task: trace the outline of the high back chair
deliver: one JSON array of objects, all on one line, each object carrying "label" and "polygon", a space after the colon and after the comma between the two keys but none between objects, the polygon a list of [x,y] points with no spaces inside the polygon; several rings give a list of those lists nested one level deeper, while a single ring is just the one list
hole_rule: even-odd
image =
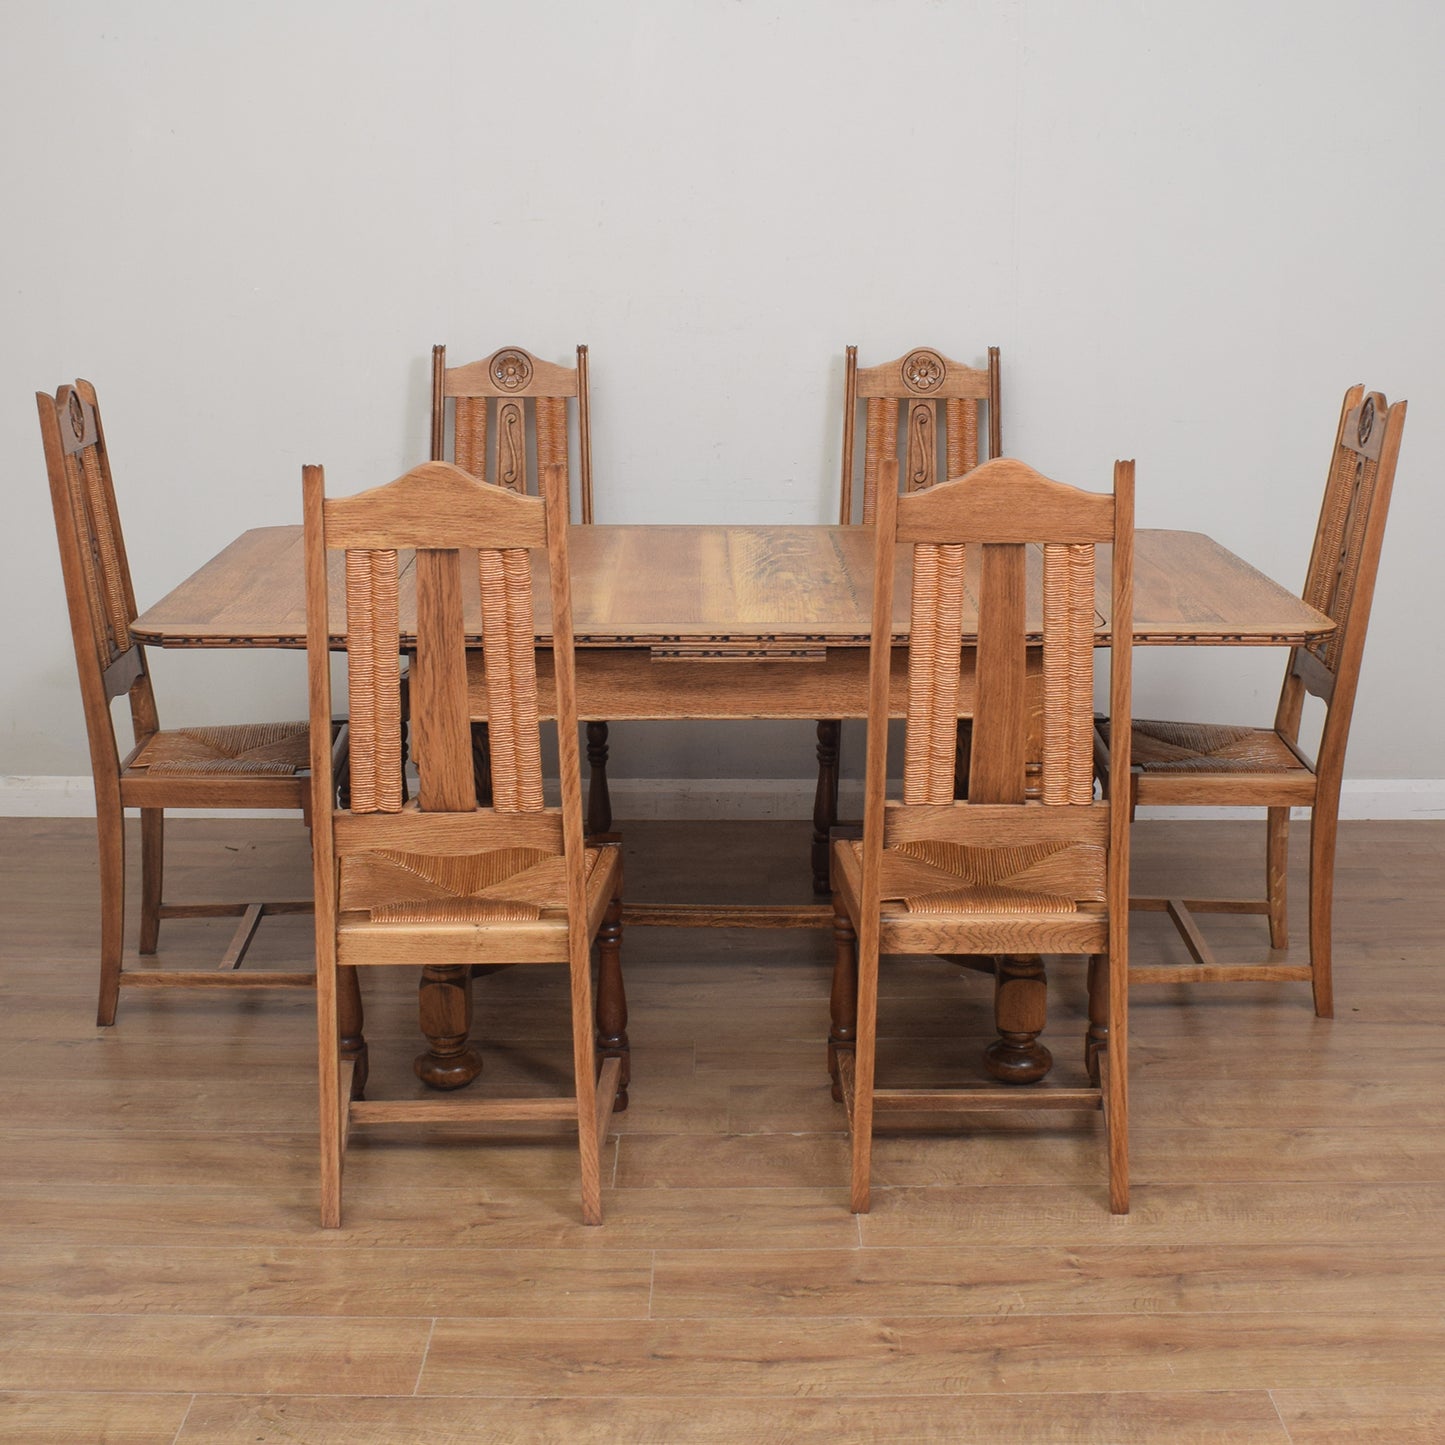
[{"label": "high back chair", "polygon": [[[620,997],[620,850],[585,846],[582,821],[567,551],[565,468],[552,463],[541,469],[545,501],[487,484],[446,463],[427,463],[387,485],[348,498],[326,499],[320,467],[304,473],[307,640],[312,716],[330,716],[326,558],[344,552],[348,687],[353,744],[349,807],[333,810],[328,756],[312,749],[323,1225],[340,1223],[342,1154],[353,1123],[572,1119],[579,1135],[584,1220],[601,1221],[600,1150],[625,1073],[624,1057],[608,1057],[597,1079],[590,951],[605,920],[603,983]],[[476,1100],[457,1097],[371,1102],[351,1099],[353,1066],[338,1050],[338,971],[385,965],[452,969],[463,978],[477,965],[560,963],[569,967],[574,1089],[567,1097]],[[543,553],[550,589],[561,806],[544,805],[530,553]],[[472,770],[463,595],[478,586],[493,764],[493,801],[478,805]],[[405,801],[401,790],[398,676],[402,645],[413,651],[409,702],[418,780],[415,800]],[[400,614],[402,549],[414,549],[415,638],[402,638]]]},{"label": "high back chair", "polygon": [[[447,460],[448,402],[451,407],[451,460],[468,473],[520,493],[536,493],[543,465],[560,464],[567,470],[570,520],[572,480],[569,405],[575,406],[578,444],[576,470],[577,506],[582,524],[593,522],[589,368],[587,345],[577,345],[575,369],[549,363],[520,348],[508,345],[475,362],[448,368],[445,344],[432,347],[431,460]],[[612,821],[606,770],[609,753],[609,727],[605,721],[587,722],[589,776],[588,829],[593,835],[608,832]],[[480,796],[487,797],[487,733],[484,723],[475,727]]]},{"label": "high back chair", "polygon": [[[1309,980],[1317,1016],[1333,1016],[1331,937],[1334,863],[1344,759],[1406,409],[1404,400],[1390,406],[1383,395],[1355,385],[1345,394],[1303,595],[1306,601],[1335,620],[1335,629],[1290,652],[1273,728],[1135,719],[1126,764],[1119,757],[1117,719],[1101,725],[1101,773],[1109,784],[1127,775],[1132,800],[1139,805],[1263,806],[1267,808],[1265,898],[1132,898],[1132,909],[1167,912],[1182,938],[1193,964],[1134,967],[1130,978],[1137,984]],[[1220,964],[1198,926],[1195,913],[1265,914],[1273,950],[1288,947],[1286,892],[1290,808],[1311,809],[1309,865],[1309,954],[1305,963]],[[1317,758],[1311,759],[1299,745],[1305,694],[1321,698],[1326,710]]]},{"label": "high back chair", "polygon": [[[121,987],[312,987],[312,972],[237,971],[265,913],[309,911],[311,902],[163,902],[164,815],[166,809],[308,809],[309,732],[306,723],[218,725],[161,730],[146,653],[129,632],[137,612],[98,404],[92,384],[81,380],[37,401],[89,745],[96,803],[101,904],[101,965],[97,1023],[114,1024]],[[123,968],[125,881],[124,811],[140,809],[141,875],[139,954],[155,955],[163,918],[237,917],[240,921],[218,969]],[[134,744],[121,755],[110,705],[121,696],[129,702]],[[322,752],[345,745],[325,719],[318,742]]]},{"label": "high back chair", "polygon": [[[900,486],[909,493],[925,490],[942,478],[963,475],[984,461],[1001,455],[1000,348],[989,347],[986,368],[973,368],[951,360],[932,348],[916,348],[893,361],[859,369],[856,345],[846,348],[844,422],[840,522],[871,525],[876,515],[879,476],[887,458],[897,459]],[[864,448],[860,489],[857,484],[856,432],[860,402],[864,415]],[[940,468],[940,429],[943,443]],[[861,489],[861,517],[857,499]]]},{"label": "high back chair", "polygon": [[452,402],[452,461],[470,474],[522,494],[538,494],[542,466],[559,463],[568,473],[570,499],[570,455],[568,403],[575,403],[578,432],[577,484],[581,523],[593,522],[588,347],[577,346],[575,369],[549,363],[518,347],[505,347],[480,360],[448,368],[445,344],[433,346],[431,460],[445,461],[447,402]]},{"label": "high back chair", "polygon": [[[955,477],[1002,453],[999,348],[989,347],[986,368],[972,368],[951,360],[932,348],[915,348],[895,360],[859,370],[856,345],[846,347],[844,422],[840,508],[840,524],[874,524],[880,472],[887,458],[896,460],[903,489],[912,493],[932,487],[941,476]],[[829,892],[829,834],[837,820],[842,723],[834,718],[817,722],[818,779],[815,795],[812,861],[815,893]],[[966,774],[969,720],[959,719],[956,730],[959,776]],[[860,479],[857,472],[856,435],[860,404],[864,415],[864,445]]]},{"label": "high back chair", "polygon": [[[1129,716],[1132,597],[1133,463],[1116,463],[1113,495],[1088,493],[1050,480],[1011,458],[995,460],[923,493],[898,496],[891,457],[881,466],[876,531],[863,841],[839,840],[833,852],[837,954],[830,1066],[852,1128],[851,1204],[856,1213],[869,1208],[871,1141],[876,1113],[1033,1107],[1104,1108],[1112,1211],[1127,1212],[1127,950],[1128,808],[1124,799],[1093,799],[1093,664],[1096,640],[1095,546],[1112,543],[1110,698],[1117,717]],[[991,955],[1001,980],[1010,957],[1028,952],[1089,954],[1088,1088],[879,1088],[874,1084],[881,954]],[[896,543],[912,543],[913,563],[905,759],[901,802],[886,800],[888,695]],[[955,800],[954,734],[966,611],[965,554],[978,549],[977,698],[966,801]],[[1029,648],[1041,646],[1041,691],[1030,682]],[[1032,567],[1032,543],[1042,543],[1042,569]]]}]

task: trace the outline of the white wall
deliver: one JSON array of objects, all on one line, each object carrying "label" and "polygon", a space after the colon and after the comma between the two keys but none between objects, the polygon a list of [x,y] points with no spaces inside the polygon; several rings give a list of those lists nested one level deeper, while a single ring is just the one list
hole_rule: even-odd
[{"label": "white wall", "polygon": [[[866,363],[926,342],[968,361],[1003,347],[1006,449],[1058,477],[1102,487],[1116,455],[1139,459],[1139,524],[1203,529],[1291,586],[1301,582],[1340,395],[1355,380],[1412,399],[1349,768],[1356,778],[1444,778],[1445,672],[1430,614],[1439,610],[1441,367],[1445,11],[1433,3],[1044,3],[1034,0],[639,0],[635,4],[256,0],[243,6],[78,0],[0,8],[0,452],[8,520],[0,600],[18,634],[0,678],[0,774],[81,774],[88,766],[31,393],[83,374],[99,388],[142,607],[248,525],[298,520],[300,464],[322,460],[337,491],[383,482],[426,455],[428,348],[443,339],[459,359],[514,342],[561,361],[579,339],[591,345],[599,519],[829,521],[836,505],[843,345],[856,341]],[[779,726],[616,734],[618,774],[804,776],[812,765],[809,728]],[[1183,650],[1138,658],[1139,711],[1268,721],[1282,663],[1279,654]],[[299,657],[242,653],[159,657],[161,707],[172,720],[303,714]]]}]

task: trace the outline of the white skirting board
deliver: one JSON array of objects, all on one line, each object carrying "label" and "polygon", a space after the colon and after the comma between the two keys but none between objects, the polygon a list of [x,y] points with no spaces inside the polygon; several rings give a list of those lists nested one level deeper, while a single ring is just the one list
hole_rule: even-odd
[{"label": "white skirting board", "polygon": [[[639,779],[609,778],[614,817],[621,819],[805,819],[811,817],[815,780],[810,778],[759,780],[723,779]],[[1341,818],[1396,820],[1445,818],[1445,779],[1358,779],[1343,783]],[[94,815],[92,783],[87,776],[0,776],[0,817],[85,817]],[[1259,816],[1259,809],[1191,808],[1148,808],[1139,810],[1140,818],[1219,818]],[[846,818],[861,814],[861,783],[845,780],[840,790],[840,814]],[[297,816],[293,814],[250,810],[240,816]],[[184,810],[194,816],[208,816],[204,810]]]}]

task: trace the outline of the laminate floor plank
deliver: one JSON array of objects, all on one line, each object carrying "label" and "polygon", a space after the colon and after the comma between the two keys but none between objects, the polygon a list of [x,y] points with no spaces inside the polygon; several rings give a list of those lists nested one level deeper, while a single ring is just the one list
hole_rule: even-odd
[{"label": "laminate floor plank", "polygon": [[0,1205],[12,1242],[201,1246],[214,1244],[220,1231],[230,1245],[305,1244],[320,1251],[395,1248],[564,1249],[586,1252],[662,1248],[753,1247],[762,1236],[784,1248],[846,1247],[858,1243],[859,1223],[846,1209],[847,1184],[826,1188],[603,1190],[607,1222],[600,1228],[582,1225],[577,1190],[503,1183],[491,1191],[484,1179],[474,1187],[421,1190],[352,1188],[346,1196],[342,1229],[322,1230],[317,1219],[318,1192],[314,1182],[299,1190],[271,1182],[247,1196],[237,1190],[204,1192],[136,1186],[106,1190],[103,1212],[94,1190],[0,1184]]},{"label": "laminate floor plank", "polygon": [[935,1246],[960,1242],[995,1244],[1283,1244],[1323,1242],[1415,1245],[1436,1235],[1445,1216],[1445,1186],[1434,1184],[1224,1182],[1219,1184],[1145,1185],[1132,1189],[1130,1214],[1114,1217],[1099,1205],[1106,1189],[1102,1164],[1095,1179],[1044,1189],[1010,1186],[988,1188],[904,1187],[875,1190],[871,1212],[859,1220],[865,1247]]},{"label": "laminate floor plank", "polygon": [[602,1324],[555,1323],[543,1341],[521,1339],[503,1322],[445,1320],[437,1322],[418,1389],[423,1394],[525,1395],[688,1394],[804,1396],[1075,1392],[1104,1387],[1112,1391],[1301,1389],[1408,1386],[1434,1378],[1445,1355],[1445,1318],[1277,1313],[1087,1315],[725,1319],[698,1319]]},{"label": "laminate floor plank", "polygon": [[715,1445],[896,1445],[902,1441],[948,1441],[952,1445],[1289,1445],[1289,1439],[1266,1392],[1213,1391],[1193,1393],[932,1396],[900,1398],[853,1397],[829,1400],[671,1395],[663,1397],[606,1395],[585,1399],[447,1398],[376,1399],[197,1397],[175,1445],[252,1445],[258,1441],[316,1442],[343,1439],[350,1445],[489,1445],[523,1441],[531,1445]]},{"label": "laminate floor plank", "polygon": [[0,1313],[342,1316],[565,1318],[644,1318],[648,1315],[652,1275],[652,1252],[429,1248],[346,1251],[296,1247],[214,1246],[48,1247],[0,1248]]},{"label": "laminate floor plank", "polygon": [[869,1248],[838,1251],[731,1251],[725,1273],[711,1251],[658,1251],[651,1308],[654,1318],[810,1318],[919,1315],[1182,1314],[1289,1310],[1312,1314],[1445,1316],[1445,1245],[1154,1246]]},{"label": "laminate floor plank", "polygon": [[139,1394],[39,1391],[32,1393],[0,1392],[0,1436],[10,1445],[91,1445],[91,1441],[114,1445],[165,1445],[176,1438],[193,1398],[185,1394]]},{"label": "laminate floor plank", "polygon": [[422,1365],[432,1325],[430,1319],[282,1318],[260,1316],[0,1314],[0,1390],[171,1392],[330,1393],[338,1394],[411,1393]]},{"label": "laminate floor plank", "polygon": [[1390,1389],[1373,1388],[1320,1390],[1305,1392],[1278,1390],[1272,1397],[1293,1445],[1436,1445],[1445,1438],[1445,1383],[1431,1386]]}]

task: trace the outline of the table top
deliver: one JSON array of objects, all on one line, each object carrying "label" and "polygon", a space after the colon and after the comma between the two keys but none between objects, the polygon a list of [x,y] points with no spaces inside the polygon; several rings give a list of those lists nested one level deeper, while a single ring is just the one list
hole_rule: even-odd
[{"label": "table top", "polygon": [[[855,526],[572,526],[568,535],[576,644],[587,647],[757,647],[763,649],[864,646],[868,642],[873,542],[871,529]],[[1330,620],[1202,533],[1142,529],[1136,533],[1134,638],[1145,645],[1291,645],[1333,628]],[[139,617],[131,629],[138,642],[169,647],[304,647],[305,617],[301,527],[287,526],[250,529]],[[911,555],[905,547],[899,559],[894,608],[895,637],[907,638]],[[344,610],[339,558],[333,558],[331,610],[333,644],[344,643]],[[464,569],[464,606],[469,636],[480,639],[480,610],[474,569]],[[1109,627],[1108,548],[1100,548],[1097,612],[1101,638]],[[545,586],[537,587],[536,626],[539,640],[550,637],[550,609]],[[409,565],[402,577],[401,611],[404,637],[415,612]]]}]

